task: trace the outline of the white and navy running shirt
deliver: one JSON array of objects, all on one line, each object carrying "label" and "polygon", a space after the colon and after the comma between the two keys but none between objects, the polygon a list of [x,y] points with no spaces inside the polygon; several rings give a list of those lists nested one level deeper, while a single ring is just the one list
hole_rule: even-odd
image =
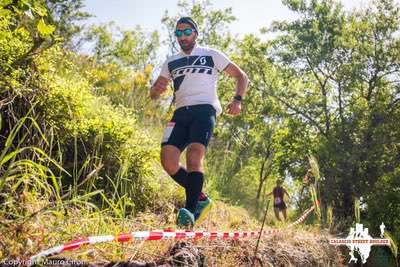
[{"label": "white and navy running shirt", "polygon": [[182,51],[179,53],[170,57],[164,62],[160,75],[173,81],[173,85],[174,89],[176,108],[187,106],[202,104],[211,104],[215,109],[218,116],[222,111],[221,105],[217,95],[217,88],[218,72],[224,70],[228,65],[231,62],[226,55],[215,49],[203,47],[196,45],[189,56]]}]

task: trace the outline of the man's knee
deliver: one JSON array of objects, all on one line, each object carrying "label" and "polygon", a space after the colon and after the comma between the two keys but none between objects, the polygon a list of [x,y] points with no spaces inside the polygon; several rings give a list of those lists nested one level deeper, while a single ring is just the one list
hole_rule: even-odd
[{"label": "man's knee", "polygon": [[173,175],[174,174],[178,171],[179,167],[179,161],[180,151],[177,147],[166,145],[168,146],[163,146],[161,150],[161,163],[164,169],[169,175]]},{"label": "man's knee", "polygon": [[188,171],[202,171],[203,166],[203,160],[205,153],[205,146],[199,143],[193,143],[188,146],[187,153],[187,165]]},{"label": "man's knee", "polygon": [[170,160],[164,159],[163,160],[162,158],[161,163],[164,169],[169,175],[173,175],[174,174],[178,171],[180,165]]}]

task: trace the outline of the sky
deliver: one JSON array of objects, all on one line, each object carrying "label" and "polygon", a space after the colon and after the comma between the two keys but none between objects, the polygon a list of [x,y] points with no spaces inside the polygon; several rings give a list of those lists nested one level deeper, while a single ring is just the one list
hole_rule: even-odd
[{"label": "sky", "polygon": [[[150,32],[158,29],[162,36],[164,30],[161,23],[161,19],[166,9],[170,15],[175,15],[178,13],[177,0],[86,0],[84,11],[96,16],[88,20],[88,23],[104,23],[113,21],[124,30],[133,29],[136,25],[140,25],[144,30]],[[280,0],[210,0],[212,7],[218,9],[233,8],[233,14],[238,19],[230,25],[230,31],[234,34],[242,36],[248,33],[259,33],[259,29],[270,25],[273,20],[290,20],[296,18],[295,14],[283,5]],[[368,0],[353,0],[349,1],[341,0],[347,10],[355,7],[359,7],[366,4]],[[194,2],[199,2],[199,0],[187,0],[189,3]]]},{"label": "sky", "polygon": [[[147,33],[157,30],[159,32],[161,40],[165,40],[167,35],[167,31],[160,21],[166,10],[171,17],[177,15],[179,11],[178,4],[178,0],[84,0],[85,6],[83,10],[94,16],[83,23],[88,25],[93,24],[101,24],[113,21],[119,27],[123,30],[133,30],[138,24]],[[238,19],[229,25],[229,32],[240,37],[251,33],[256,34],[264,41],[268,39],[272,35],[260,35],[261,28],[270,26],[273,21],[278,20],[295,20],[296,14],[283,5],[281,0],[209,0],[213,9],[224,9],[232,7],[232,14]],[[365,6],[370,1],[366,0],[340,0],[346,9]],[[156,55],[160,60],[166,57],[168,53],[168,47],[162,44]],[[88,52],[92,49],[90,44],[85,44],[82,50]],[[205,0],[185,0],[190,3],[198,3]]]}]

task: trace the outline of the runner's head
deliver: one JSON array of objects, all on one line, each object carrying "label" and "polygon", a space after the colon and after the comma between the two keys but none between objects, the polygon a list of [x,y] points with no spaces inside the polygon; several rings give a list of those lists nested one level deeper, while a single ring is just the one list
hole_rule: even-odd
[{"label": "runner's head", "polygon": [[278,186],[282,185],[283,181],[281,179],[277,179],[276,182],[277,187]]},{"label": "runner's head", "polygon": [[198,35],[198,28],[196,23],[192,18],[188,17],[182,17],[177,21],[175,31],[175,36],[177,37],[179,45],[184,52],[190,52],[196,44],[196,40]]}]

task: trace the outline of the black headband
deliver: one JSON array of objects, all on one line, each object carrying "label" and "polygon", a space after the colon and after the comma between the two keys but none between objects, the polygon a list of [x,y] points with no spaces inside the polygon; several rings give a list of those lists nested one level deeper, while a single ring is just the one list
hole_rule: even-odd
[{"label": "black headband", "polygon": [[198,28],[197,24],[192,18],[188,17],[182,17],[177,21],[176,26],[179,24],[183,23],[190,24],[195,31],[198,32]]}]

